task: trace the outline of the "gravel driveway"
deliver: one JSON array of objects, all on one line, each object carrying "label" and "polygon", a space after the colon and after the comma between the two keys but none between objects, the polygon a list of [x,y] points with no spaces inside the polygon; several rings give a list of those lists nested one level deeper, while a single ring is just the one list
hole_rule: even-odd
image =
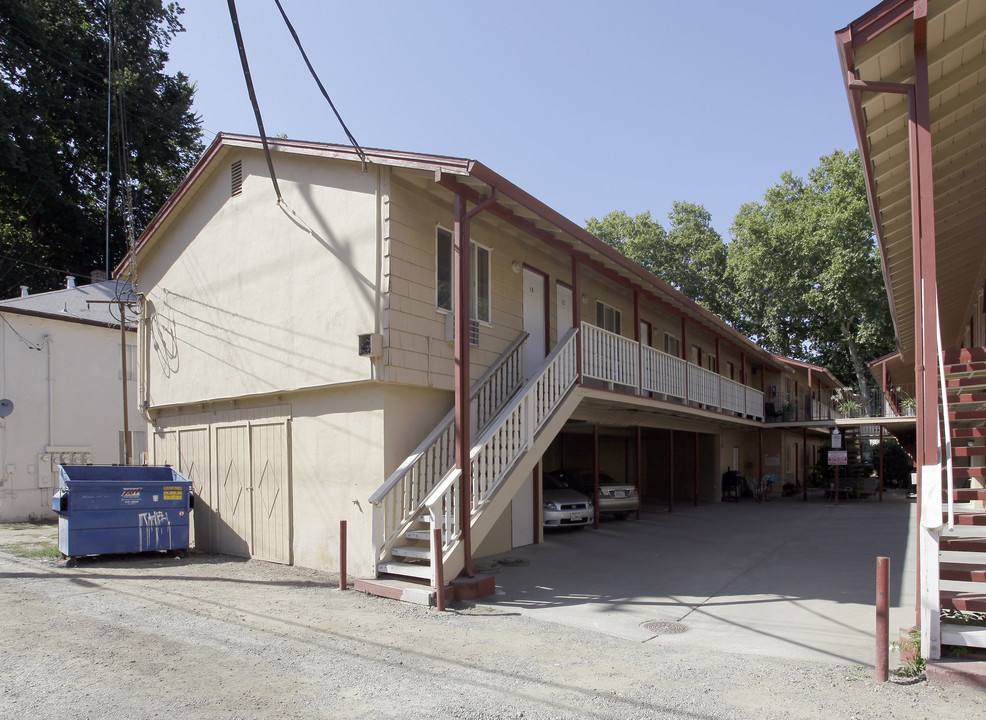
[{"label": "gravel driveway", "polygon": [[876,686],[867,667],[773,659],[746,654],[634,642],[508,613],[461,606],[445,613],[338,589],[337,577],[303,569],[196,553],[186,560],[153,555],[104,557],[68,569],[23,548],[44,545],[52,526],[0,526],[0,635],[3,641],[0,716],[14,718],[96,718],[110,720],[141,718],[823,718],[971,718],[986,715],[986,696],[974,689],[900,680]]}]

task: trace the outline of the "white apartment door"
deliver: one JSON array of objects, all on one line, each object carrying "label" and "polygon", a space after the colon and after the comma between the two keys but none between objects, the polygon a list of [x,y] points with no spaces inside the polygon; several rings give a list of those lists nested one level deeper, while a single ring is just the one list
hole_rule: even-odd
[{"label": "white apartment door", "polygon": [[534,376],[546,356],[545,350],[546,344],[545,279],[543,275],[524,267],[523,274],[523,314],[524,330],[529,333],[525,348],[525,374],[528,379]]}]

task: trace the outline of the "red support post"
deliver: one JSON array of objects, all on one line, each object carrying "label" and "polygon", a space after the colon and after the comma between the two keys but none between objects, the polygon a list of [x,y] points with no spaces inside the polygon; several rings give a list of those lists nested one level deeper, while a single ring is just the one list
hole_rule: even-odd
[{"label": "red support post", "polygon": [[593,429],[594,486],[593,494],[594,512],[594,521],[593,523],[594,529],[598,529],[600,520],[599,499],[599,473],[600,469],[599,454],[599,432],[598,425],[594,424]]},{"label": "red support post", "polygon": [[440,528],[435,528],[433,531],[433,559],[436,577],[436,606],[439,611],[443,611],[446,609],[445,600],[445,587],[444,570],[442,552],[442,532]]},{"label": "red support post", "polygon": [[699,433],[695,431],[694,436],[694,504],[697,508],[699,504]]},{"label": "red support post", "polygon": [[474,575],[471,544],[471,503],[470,450],[471,445],[470,420],[470,285],[470,250],[469,227],[464,198],[457,193],[454,202],[454,290],[455,294],[454,313],[455,330],[454,347],[454,389],[455,393],[454,422],[456,467],[460,470],[459,489],[459,522],[464,555],[464,574],[470,577]]},{"label": "red support post", "polygon": [[637,463],[636,470],[636,486],[638,497],[638,505],[635,519],[639,520],[641,516],[642,498],[642,469],[643,465],[642,458],[642,428],[638,425],[636,429],[636,459]]},{"label": "red support post", "polygon": [[673,513],[674,507],[674,496],[675,492],[674,481],[674,474],[675,470],[674,463],[674,451],[675,447],[674,440],[674,430],[670,430],[669,451],[668,455],[669,459],[669,471],[668,475],[669,479],[669,500],[668,511]]},{"label": "red support post", "polygon": [[887,682],[889,673],[889,557],[878,557],[876,563],[876,655],[875,674],[877,682]]},{"label": "red support post", "polygon": [[348,588],[347,567],[347,520],[340,520],[340,555],[339,564],[340,568],[339,575],[339,590],[345,590]]}]

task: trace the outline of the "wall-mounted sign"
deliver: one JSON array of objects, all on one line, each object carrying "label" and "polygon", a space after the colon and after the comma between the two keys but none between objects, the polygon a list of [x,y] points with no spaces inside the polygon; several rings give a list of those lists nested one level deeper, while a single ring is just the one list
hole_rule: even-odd
[{"label": "wall-mounted sign", "polygon": [[828,453],[828,465],[839,465],[846,466],[848,463],[848,452],[844,450],[830,450]]}]

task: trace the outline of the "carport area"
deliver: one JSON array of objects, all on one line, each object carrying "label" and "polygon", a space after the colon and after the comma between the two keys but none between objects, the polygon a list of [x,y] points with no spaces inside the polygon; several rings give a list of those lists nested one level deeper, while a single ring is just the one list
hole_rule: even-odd
[{"label": "carport area", "polygon": [[887,492],[881,504],[875,498],[834,504],[780,498],[765,502],[682,504],[672,511],[646,504],[640,520],[604,521],[598,529],[566,530],[546,533],[543,542],[477,561],[478,569],[496,571],[497,594],[479,602],[499,612],[517,612],[541,620],[602,632],[634,642],[678,645],[791,658],[872,665],[875,657],[875,569],[877,556],[890,557],[891,641],[899,629],[915,622],[915,567],[909,533],[915,527],[913,503],[901,492]]}]

